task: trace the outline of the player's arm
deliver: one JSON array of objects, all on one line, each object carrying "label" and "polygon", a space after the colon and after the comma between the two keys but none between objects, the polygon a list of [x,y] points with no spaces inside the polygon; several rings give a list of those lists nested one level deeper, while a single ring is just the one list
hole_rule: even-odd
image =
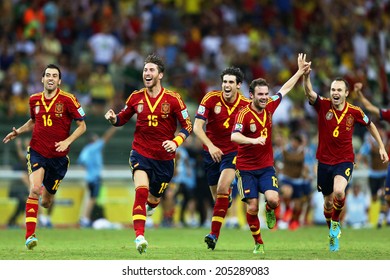
[{"label": "player's arm", "polygon": [[363,95],[362,91],[362,87],[363,87],[362,83],[355,83],[354,86],[354,91],[356,94],[358,98],[358,99],[366,109],[367,110],[371,113],[375,115],[376,117],[380,118],[380,109],[374,105]]},{"label": "player's arm", "polygon": [[383,163],[385,163],[389,161],[389,158],[384,145],[381,138],[379,133],[374,123],[370,121],[370,125],[366,127],[372,136],[373,136],[377,143],[378,144],[380,156]]},{"label": "player's arm", "polygon": [[177,119],[179,122],[181,126],[181,128],[177,135],[171,140],[165,140],[162,144],[163,148],[169,153],[175,152],[176,150],[189,136],[192,132],[193,128],[191,120],[187,109],[185,105],[184,107],[180,107],[179,106],[180,110],[176,115]]},{"label": "player's arm", "polygon": [[233,131],[231,135],[231,141],[240,144],[251,144],[255,145],[259,144],[264,145],[266,140],[266,138],[265,137],[261,137],[253,138],[244,136],[241,132]]},{"label": "player's arm", "polygon": [[194,132],[195,134],[200,140],[204,145],[208,147],[208,150],[214,162],[220,162],[222,158],[223,153],[218,147],[214,145],[210,139],[209,139],[204,130],[204,127],[206,120],[199,118],[195,118],[194,127]]},{"label": "player's arm", "polygon": [[282,95],[283,96],[287,94],[292,89],[303,74],[310,69],[311,62],[306,62],[306,54],[300,53],[299,52],[297,61],[298,63],[298,69],[296,73],[285,83],[279,91]]},{"label": "player's arm", "polygon": [[121,109],[123,110],[117,114],[111,109],[108,110],[105,115],[106,120],[108,120],[112,126],[119,127],[125,125],[130,119],[134,114],[134,112],[129,108],[131,107],[126,107],[125,109]]},{"label": "player's arm", "polygon": [[14,126],[12,131],[3,139],[3,143],[7,143],[12,140],[16,138],[19,134],[22,134],[26,132],[32,131],[33,128],[35,124],[35,120],[34,120],[30,118],[27,122],[17,129]]},{"label": "player's arm", "polygon": [[135,113],[135,112],[132,105],[131,107],[134,91],[127,99],[125,103],[127,105],[117,114],[115,113],[113,109],[109,109],[105,114],[105,118],[109,121],[111,125],[118,127],[125,125],[131,118]]},{"label": "player's arm", "polygon": [[86,124],[84,120],[76,120],[76,123],[77,127],[69,137],[62,141],[58,142],[55,143],[56,151],[58,152],[62,152],[64,151],[78,138],[86,131]]},{"label": "player's arm", "polygon": [[318,96],[318,94],[314,91],[311,83],[310,76],[311,69],[310,69],[304,73],[303,78],[303,85],[306,98],[309,100],[310,104],[314,104]]}]

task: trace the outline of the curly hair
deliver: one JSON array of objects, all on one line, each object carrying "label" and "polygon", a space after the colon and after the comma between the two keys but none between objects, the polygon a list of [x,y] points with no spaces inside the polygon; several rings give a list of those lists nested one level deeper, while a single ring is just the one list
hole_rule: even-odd
[{"label": "curly hair", "polygon": [[236,80],[237,84],[242,83],[244,78],[244,74],[241,70],[240,68],[234,67],[228,67],[223,70],[220,76],[222,82],[223,80],[224,75],[231,75],[236,77]]}]

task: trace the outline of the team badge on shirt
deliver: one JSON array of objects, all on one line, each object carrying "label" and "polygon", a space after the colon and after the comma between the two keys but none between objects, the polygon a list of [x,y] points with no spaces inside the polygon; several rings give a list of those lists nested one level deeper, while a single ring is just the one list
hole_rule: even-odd
[{"label": "team badge on shirt", "polygon": [[63,103],[56,103],[55,105],[55,109],[56,117],[62,117],[62,116],[64,105]]},{"label": "team badge on shirt", "polygon": [[37,101],[35,108],[35,114],[38,114],[40,110],[40,107],[38,102]]},{"label": "team badge on shirt", "polygon": [[197,113],[200,115],[204,115],[205,111],[205,107],[203,105],[199,105]]},{"label": "team badge on shirt", "polygon": [[253,124],[250,124],[250,130],[252,133],[256,132],[257,128],[255,123],[251,123]]},{"label": "team badge on shirt", "polygon": [[325,117],[327,120],[331,120],[333,117],[333,112],[329,111],[328,111]]},{"label": "team badge on shirt", "polygon": [[217,114],[221,113],[222,107],[220,102],[219,102],[215,105],[214,110],[215,114]]},{"label": "team badge on shirt", "polygon": [[352,129],[354,123],[354,119],[352,115],[348,115],[346,121],[346,130],[349,131]]},{"label": "team badge on shirt", "polygon": [[164,114],[168,114],[170,111],[170,104],[167,102],[163,102],[165,103],[162,103],[161,109],[161,113]]},{"label": "team badge on shirt", "polygon": [[137,106],[137,112],[140,113],[142,112],[144,107],[143,100],[141,100],[141,101]]}]

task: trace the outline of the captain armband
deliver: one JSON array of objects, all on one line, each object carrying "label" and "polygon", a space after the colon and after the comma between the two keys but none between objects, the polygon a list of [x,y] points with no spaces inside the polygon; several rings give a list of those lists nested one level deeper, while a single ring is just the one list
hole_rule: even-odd
[{"label": "captain armband", "polygon": [[181,136],[179,135],[177,136],[172,140],[176,145],[178,147],[184,142],[184,138]]}]

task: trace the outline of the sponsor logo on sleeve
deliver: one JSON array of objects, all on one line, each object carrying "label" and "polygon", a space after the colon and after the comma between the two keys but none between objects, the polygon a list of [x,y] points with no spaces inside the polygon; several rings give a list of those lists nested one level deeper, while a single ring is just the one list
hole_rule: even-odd
[{"label": "sponsor logo on sleeve", "polygon": [[182,110],[181,112],[183,119],[187,119],[189,117],[188,110],[186,109]]},{"label": "sponsor logo on sleeve", "polygon": [[238,122],[235,126],[235,129],[234,130],[242,132],[243,128],[243,125],[239,123]]},{"label": "sponsor logo on sleeve", "polygon": [[203,105],[199,105],[197,113],[200,115],[204,115],[205,111],[205,107]]},{"label": "sponsor logo on sleeve", "polygon": [[77,108],[79,109],[77,110],[82,117],[85,116],[85,113],[82,107],[79,107],[81,108]]},{"label": "sponsor logo on sleeve", "polygon": [[367,115],[364,115],[363,119],[365,123],[368,123],[369,121],[369,119]]}]

